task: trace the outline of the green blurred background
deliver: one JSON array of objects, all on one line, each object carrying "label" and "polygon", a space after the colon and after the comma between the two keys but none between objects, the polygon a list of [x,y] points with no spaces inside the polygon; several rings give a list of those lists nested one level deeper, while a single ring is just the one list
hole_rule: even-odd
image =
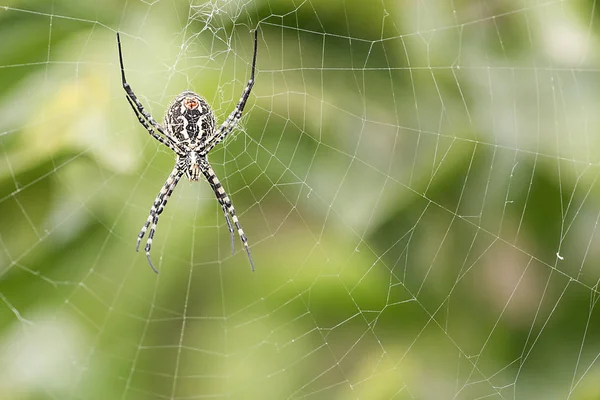
[{"label": "green blurred background", "polygon": [[[260,1],[3,1],[0,15],[0,399],[573,399],[600,399],[600,233],[599,49],[600,5],[594,0]],[[240,126],[208,156],[234,203],[250,242],[256,268],[253,274],[237,236],[235,254],[231,256],[228,229],[209,185],[182,180],[162,215],[153,245],[153,258],[161,275],[152,274],[143,253],[135,253],[136,236],[175,161],[170,151],[151,139],[136,119],[121,89],[115,33],[120,31],[128,80],[143,103],[159,122],[172,98],[187,88],[200,93],[213,107],[220,123],[233,109],[249,76],[252,53],[252,29],[259,25],[257,80]]]}]

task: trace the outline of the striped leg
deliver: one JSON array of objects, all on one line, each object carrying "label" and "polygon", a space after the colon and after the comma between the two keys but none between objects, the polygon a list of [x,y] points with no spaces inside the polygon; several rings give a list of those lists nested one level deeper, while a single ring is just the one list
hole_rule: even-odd
[{"label": "striped leg", "polygon": [[206,168],[203,168],[203,173],[211,186],[219,202],[222,206],[226,217],[230,233],[232,233],[233,229],[229,220],[227,213],[229,213],[234,224],[238,232],[238,234],[244,246],[251,265],[252,271],[254,271],[254,266],[247,239],[236,215],[235,209],[211,166],[210,166],[206,160]]},{"label": "striped leg", "polygon": [[[220,199],[218,200],[221,204],[228,227],[230,233],[231,245],[232,254],[234,254],[235,249],[234,240],[234,230],[228,213],[226,204]],[[212,190],[215,190],[214,186]]]},{"label": "striped leg", "polygon": [[166,136],[166,139],[157,134],[154,130],[149,124],[139,113],[134,104],[130,98],[126,96],[126,98],[134,111],[135,114],[139,121],[149,133],[150,135],[164,145],[168,147],[178,155],[182,156],[185,154],[175,145],[170,137]]},{"label": "striped leg", "polygon": [[167,179],[163,187],[157,196],[151,208],[149,216],[138,235],[136,251],[139,251],[140,242],[151,224],[152,224],[148,237],[145,248],[146,255],[149,263],[154,272],[158,273],[151,260],[150,256],[150,252],[153,238],[155,233],[159,215],[163,212],[168,200],[180,179],[183,174],[176,166]]},{"label": "striped leg", "polygon": [[[234,254],[235,247],[234,242],[234,230],[230,218],[228,211],[227,206],[223,200],[223,198],[220,193],[224,194],[224,190],[221,184],[219,182],[219,187],[215,185],[212,180],[208,179],[208,174],[205,172],[204,174],[207,178],[210,185],[216,195],[217,199],[221,205],[226,221],[230,233],[232,254]],[[214,176],[214,170],[213,173]],[[218,178],[217,181],[218,183]]]},{"label": "striped leg", "polygon": [[235,108],[214,134],[212,137],[208,138],[206,147],[204,151],[206,155],[210,150],[224,139],[233,129],[242,116],[242,113],[251,91],[254,85],[255,69],[257,52],[258,34],[258,30],[256,28],[254,38],[254,48],[252,65],[251,70],[251,75],[249,80],[238,103]]},{"label": "striped leg", "polygon": [[[148,131],[151,135],[153,137],[173,150],[179,155],[181,155],[181,151],[175,147],[171,138],[167,135],[163,129],[144,108],[140,101],[138,100],[131,87],[127,82],[125,76],[121,47],[120,36],[117,31],[117,38],[122,80],[122,85],[126,93],[126,97],[129,103],[132,107],[139,121]],[[166,140],[155,132],[150,126],[165,136]]]}]

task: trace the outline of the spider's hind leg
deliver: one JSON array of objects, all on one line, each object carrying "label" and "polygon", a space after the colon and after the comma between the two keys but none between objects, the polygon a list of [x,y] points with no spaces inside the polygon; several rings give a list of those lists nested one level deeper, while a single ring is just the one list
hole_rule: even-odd
[{"label": "spider's hind leg", "polygon": [[255,75],[258,40],[258,28],[254,32],[254,46],[251,70],[251,74],[246,86],[243,91],[239,101],[235,108],[221,125],[207,140],[207,144],[205,150],[206,154],[229,134],[237,124],[241,117],[250,94],[255,82]]}]

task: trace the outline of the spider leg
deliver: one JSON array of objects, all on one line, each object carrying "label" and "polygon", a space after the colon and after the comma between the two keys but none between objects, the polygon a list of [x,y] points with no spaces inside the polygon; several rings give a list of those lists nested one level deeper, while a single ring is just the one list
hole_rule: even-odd
[{"label": "spider leg", "polygon": [[162,136],[158,135],[154,130],[143,117],[139,113],[131,99],[127,95],[126,97],[140,123],[146,128],[150,135],[163,144],[168,147],[178,155],[182,156],[185,154],[177,146],[170,141],[165,140]]},{"label": "spider leg", "polygon": [[[203,173],[213,189],[215,195],[222,206],[224,211],[226,210],[231,216],[231,218],[238,232],[238,234],[245,248],[253,272],[254,270],[254,265],[249,248],[247,237],[246,237],[240,224],[233,205],[216,175],[207,160],[206,162],[206,168],[203,168]],[[226,217],[231,233],[233,228],[230,223],[226,213]]]},{"label": "spider leg", "polygon": [[234,238],[234,230],[228,213],[226,204],[222,202],[222,207],[228,228],[230,233],[231,245],[232,254],[234,254],[235,249]]},{"label": "spider leg", "polygon": [[254,84],[255,70],[257,53],[258,35],[258,29],[256,29],[254,33],[254,48],[250,79],[247,84],[238,103],[235,108],[212,136],[207,141],[206,147],[203,152],[203,154],[207,154],[210,150],[224,139],[234,128],[241,117],[247,101]]},{"label": "spider leg", "polygon": [[163,212],[168,200],[184,172],[175,167],[170,174],[155,200],[151,208],[150,213],[145,223],[139,233],[136,246],[136,251],[139,251],[140,243],[151,223],[152,225],[148,237],[145,248],[146,255],[149,263],[154,272],[158,273],[158,271],[153,264],[150,257],[150,252],[159,216]]},{"label": "spider leg", "polygon": [[[227,208],[227,206],[221,197],[217,194],[217,199],[221,205],[226,221],[230,234],[232,254],[234,254],[235,249],[234,240],[234,231]],[[215,194],[219,193],[219,190],[223,190],[221,186],[217,187],[208,177],[205,173],[205,175]]]},{"label": "spider leg", "polygon": [[[145,109],[134,93],[130,85],[127,83],[125,75],[121,46],[120,37],[119,33],[117,31],[117,38],[120,64],[122,81],[122,85],[126,93],[126,96],[128,101],[134,110],[138,119],[151,135],[160,142],[166,145],[178,154],[180,154],[181,150],[176,150],[175,145],[173,140],[164,130]],[[148,127],[151,126],[163,135],[165,136],[166,140]],[[146,122],[143,121],[144,118]]]}]

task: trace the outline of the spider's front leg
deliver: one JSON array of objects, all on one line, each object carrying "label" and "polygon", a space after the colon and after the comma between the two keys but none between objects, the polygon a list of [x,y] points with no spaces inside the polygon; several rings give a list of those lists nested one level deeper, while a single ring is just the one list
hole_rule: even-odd
[{"label": "spider's front leg", "polygon": [[[219,195],[216,196],[220,204],[223,211],[230,234],[231,244],[231,249],[233,255],[235,250],[234,237],[234,230],[230,218],[227,205]],[[222,186],[217,187],[211,180],[208,181],[216,195],[218,193],[224,192]]]},{"label": "spider's front leg", "polygon": [[[203,173],[213,190],[217,199],[222,206],[231,235],[233,234],[233,228],[229,219],[229,214],[238,232],[238,234],[245,248],[251,267],[252,271],[254,271],[254,266],[247,239],[240,224],[233,205],[230,199],[226,193],[222,185],[207,160],[203,160],[201,167]],[[232,251],[233,249],[233,241],[232,243]]]},{"label": "spider's front leg", "polygon": [[146,255],[149,263],[154,272],[158,273],[158,271],[153,264],[151,260],[150,253],[152,242],[156,229],[159,216],[163,211],[169,198],[183,174],[183,171],[179,169],[177,165],[176,165],[170,174],[155,200],[151,208],[150,213],[146,221],[138,235],[136,250],[138,252],[141,241],[151,223],[152,225],[148,237],[145,248]]}]

